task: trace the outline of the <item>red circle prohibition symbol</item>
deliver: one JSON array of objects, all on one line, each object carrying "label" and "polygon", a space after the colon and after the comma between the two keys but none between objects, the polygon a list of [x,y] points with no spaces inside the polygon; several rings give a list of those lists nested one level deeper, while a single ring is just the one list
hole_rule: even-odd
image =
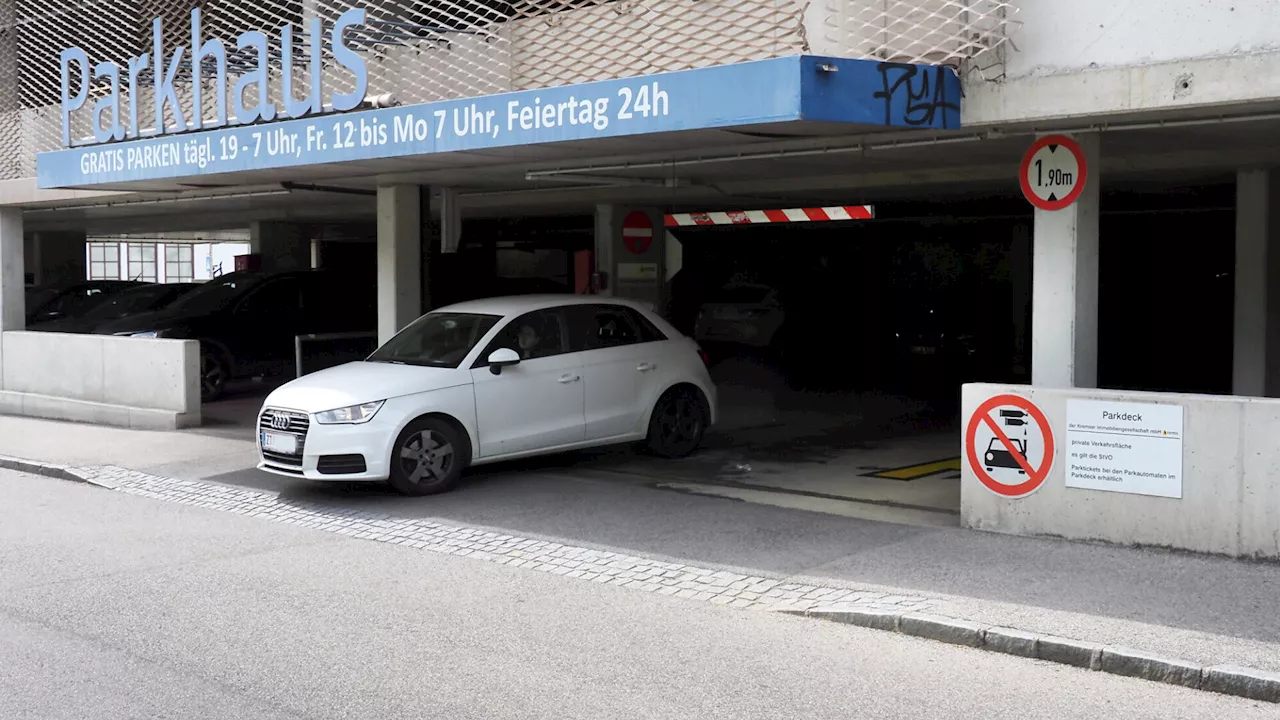
[{"label": "red circle prohibition symbol", "polygon": [[654,233],[653,224],[648,215],[642,211],[633,211],[625,217],[623,224],[623,243],[632,254],[643,255],[648,251],[653,241]]},{"label": "red circle prohibition symbol", "polygon": [[[1028,150],[1022,160],[1019,176],[1020,185],[1025,197],[1034,206],[1045,211],[1056,211],[1066,208],[1076,201],[1083,192],[1087,181],[1088,169],[1083,151],[1076,141],[1064,135],[1050,135],[1038,139]],[[1078,168],[1078,179],[1071,191],[1063,197],[1053,201],[1038,197],[1032,189],[1030,181],[1030,170],[1037,152],[1050,145],[1057,145],[1066,149],[1075,157]]]},{"label": "red circle prohibition symbol", "polygon": [[[999,395],[989,399],[979,406],[968,423],[965,440],[966,452],[970,466],[979,480],[991,491],[1008,498],[1020,498],[1031,494],[1043,484],[1051,469],[1055,453],[1054,439],[1047,419],[1041,410],[1028,400],[1017,395]],[[1040,466],[1035,469],[990,415],[991,411],[1003,405],[1012,405],[1027,412],[1040,429],[1044,442],[1044,451]],[[985,423],[992,431],[1026,474],[1028,479],[1018,485],[1009,485],[996,481],[986,470],[978,455],[976,447],[976,436],[979,423]]]}]

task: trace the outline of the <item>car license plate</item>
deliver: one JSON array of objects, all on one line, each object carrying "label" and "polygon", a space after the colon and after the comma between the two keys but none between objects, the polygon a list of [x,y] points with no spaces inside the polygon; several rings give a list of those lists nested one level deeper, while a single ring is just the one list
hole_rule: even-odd
[{"label": "car license plate", "polygon": [[936,354],[936,348],[927,346],[916,346],[912,348],[912,353],[919,355],[932,355]]},{"label": "car license plate", "polygon": [[264,450],[282,454],[292,455],[297,454],[297,436],[290,434],[284,434],[265,431],[261,433],[261,445]]}]

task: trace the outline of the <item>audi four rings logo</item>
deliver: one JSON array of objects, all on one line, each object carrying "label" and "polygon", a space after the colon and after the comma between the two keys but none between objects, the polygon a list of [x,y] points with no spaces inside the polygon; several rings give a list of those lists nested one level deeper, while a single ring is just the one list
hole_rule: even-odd
[{"label": "audi four rings logo", "polygon": [[290,420],[288,416],[280,414],[273,414],[270,420],[270,423],[273,428],[279,430],[287,430],[290,425]]}]

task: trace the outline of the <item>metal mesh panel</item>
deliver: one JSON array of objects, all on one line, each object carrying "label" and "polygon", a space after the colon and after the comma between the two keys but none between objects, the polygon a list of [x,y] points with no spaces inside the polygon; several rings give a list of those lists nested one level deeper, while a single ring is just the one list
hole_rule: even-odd
[{"label": "metal mesh panel", "polygon": [[[236,36],[251,29],[267,33],[272,59],[271,100],[280,105],[281,25],[293,25],[293,74],[295,95],[309,87],[310,19],[322,18],[326,36],[338,16],[354,6],[367,10],[367,23],[347,30],[348,43],[365,57],[369,74],[369,97],[389,93],[405,104],[697,68],[809,52],[910,62],[961,62],[997,48],[1004,42],[1009,4],[992,0],[825,0],[823,5],[807,0],[287,0],[0,0],[0,119],[7,131],[0,138],[0,179],[34,176],[34,154],[61,146],[59,52],[72,45],[85,49],[92,63],[111,60],[122,68],[121,107],[128,107],[127,59],[153,50],[152,20],[160,17],[166,57],[178,46],[187,47],[176,85],[181,113],[191,122],[192,8],[202,10],[201,40],[220,39],[227,48],[228,86],[257,65],[254,50],[236,51]],[[138,123],[144,133],[154,127],[152,59],[137,81]],[[322,57],[324,95],[350,91],[354,78],[333,60],[327,44]],[[72,116],[72,138],[91,137],[94,100],[110,89],[104,80],[91,84],[88,102]],[[201,65],[205,118],[214,117],[213,62]],[[73,76],[71,92],[80,89]]]},{"label": "metal mesh panel", "polygon": [[1002,51],[1017,24],[1013,17],[1017,10],[1013,3],[1002,0],[826,0],[825,38],[829,44],[842,49],[845,57],[874,58],[892,62],[958,66],[963,73],[975,69],[990,79],[1003,73]]}]

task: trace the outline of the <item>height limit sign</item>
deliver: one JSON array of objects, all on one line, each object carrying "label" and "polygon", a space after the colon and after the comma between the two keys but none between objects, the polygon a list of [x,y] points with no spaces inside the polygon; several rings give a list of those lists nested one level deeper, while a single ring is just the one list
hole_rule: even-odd
[{"label": "height limit sign", "polygon": [[1034,207],[1048,211],[1054,211],[1064,209],[1076,201],[1084,190],[1088,169],[1083,151],[1077,142],[1063,134],[1040,138],[1028,150],[1023,159],[1020,174],[1020,183],[1025,197]]}]

